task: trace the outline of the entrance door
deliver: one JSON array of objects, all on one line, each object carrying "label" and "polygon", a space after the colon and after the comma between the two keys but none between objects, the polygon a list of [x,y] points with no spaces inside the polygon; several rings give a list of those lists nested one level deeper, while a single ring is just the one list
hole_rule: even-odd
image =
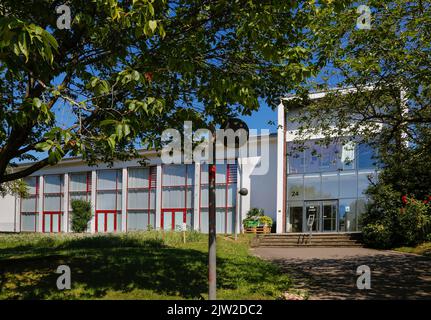
[{"label": "entrance door", "polygon": [[323,222],[322,227],[323,225],[323,230],[321,231],[328,232],[333,232],[337,231],[337,201],[322,201],[322,209],[323,214],[322,216]]},{"label": "entrance door", "polygon": [[184,209],[163,209],[162,212],[161,225],[163,230],[177,230],[177,231],[181,230],[183,223],[186,223],[186,210]]},{"label": "entrance door", "polygon": [[306,223],[310,222],[311,216],[314,216],[314,221],[312,229],[313,232],[336,232],[337,230],[338,200],[326,200],[322,201],[309,201],[305,202],[305,216],[303,222],[303,232],[309,232],[309,227]]},{"label": "entrance door", "polygon": [[117,212],[115,211],[97,211],[96,214],[96,232],[113,232],[117,231]]},{"label": "entrance door", "polygon": [[321,205],[321,201],[310,201],[305,203],[305,213],[304,228],[306,232],[310,231],[310,227],[309,223],[312,223],[312,227],[311,230],[315,232],[320,230]]}]

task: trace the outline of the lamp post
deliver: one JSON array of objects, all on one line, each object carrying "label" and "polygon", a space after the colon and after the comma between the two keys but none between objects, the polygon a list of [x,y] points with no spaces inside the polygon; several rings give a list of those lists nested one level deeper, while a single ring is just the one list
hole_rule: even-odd
[{"label": "lamp post", "polygon": [[[212,126],[212,148],[213,146],[212,155],[212,163],[209,164],[208,169],[209,196],[208,197],[209,202],[208,215],[209,222],[208,265],[208,285],[209,283],[208,296],[208,300],[216,300],[216,183],[216,135],[214,126]],[[240,143],[248,141],[249,133],[248,127],[242,120],[235,118],[229,118],[224,125],[224,129],[231,129],[235,132],[240,129],[245,130],[240,132],[246,134],[246,139],[242,139],[239,136],[238,143],[235,139],[235,148],[241,147]],[[226,140],[224,140],[224,145],[227,146]],[[237,225],[235,226],[235,234],[236,232]]]}]

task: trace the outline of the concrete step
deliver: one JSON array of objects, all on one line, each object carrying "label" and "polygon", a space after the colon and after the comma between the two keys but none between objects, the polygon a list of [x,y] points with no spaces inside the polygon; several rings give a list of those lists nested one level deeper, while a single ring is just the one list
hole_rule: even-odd
[{"label": "concrete step", "polygon": [[290,245],[276,245],[270,244],[272,245],[261,245],[257,247],[262,248],[362,248],[363,246],[359,244],[347,244],[333,245],[323,244],[319,245],[313,244]]},{"label": "concrete step", "polygon": [[356,233],[354,234],[333,234],[335,233],[326,234],[322,233],[312,234],[311,241],[309,235],[310,234],[273,234],[259,235],[254,238],[252,242],[252,247],[361,247],[361,234]]}]

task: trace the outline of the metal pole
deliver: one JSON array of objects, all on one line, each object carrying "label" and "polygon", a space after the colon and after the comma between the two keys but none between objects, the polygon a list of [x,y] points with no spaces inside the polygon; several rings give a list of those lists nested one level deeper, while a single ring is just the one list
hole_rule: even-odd
[{"label": "metal pole", "polygon": [[208,165],[209,200],[209,239],[208,262],[208,275],[209,289],[208,300],[216,300],[216,191],[215,187],[216,165],[215,166],[216,158],[215,131],[213,132],[213,140],[212,144],[213,148],[213,152],[212,163]]},{"label": "metal pole", "polygon": [[[235,217],[235,222],[234,239],[237,240],[238,236],[238,232],[240,232],[240,228],[241,224],[239,224],[240,220],[239,218],[242,210],[242,198],[240,195],[239,200],[239,211],[237,207]],[[242,163],[241,165],[238,161],[239,176],[240,178],[239,180],[240,188],[242,188]]]}]

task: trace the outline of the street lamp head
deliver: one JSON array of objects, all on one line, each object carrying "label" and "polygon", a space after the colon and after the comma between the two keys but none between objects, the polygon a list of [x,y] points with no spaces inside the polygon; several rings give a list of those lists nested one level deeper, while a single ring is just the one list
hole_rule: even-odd
[{"label": "street lamp head", "polygon": [[239,194],[242,196],[246,196],[248,193],[248,189],[246,188],[242,188],[239,190]]},{"label": "street lamp head", "polygon": [[[246,123],[242,120],[238,118],[228,118],[222,127],[226,130],[231,129],[235,132],[239,131],[238,132],[238,137],[235,138],[235,148],[240,148],[244,144],[248,142],[249,134],[249,129]],[[224,144],[227,148],[227,139],[224,139]]]}]

